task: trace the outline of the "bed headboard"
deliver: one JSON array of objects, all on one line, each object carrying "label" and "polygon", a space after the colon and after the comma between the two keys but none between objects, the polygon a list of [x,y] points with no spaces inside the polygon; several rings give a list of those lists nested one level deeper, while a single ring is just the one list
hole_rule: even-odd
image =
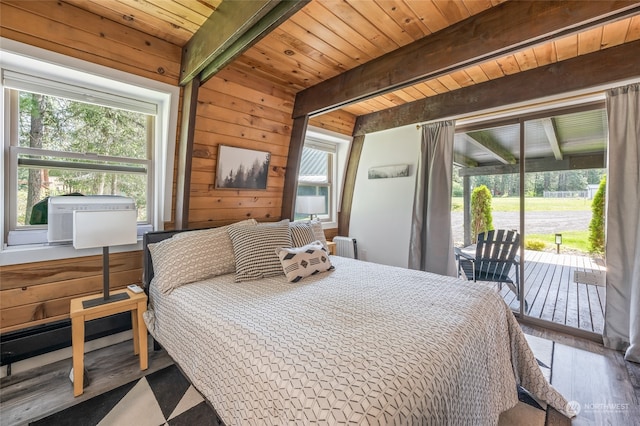
[{"label": "bed headboard", "polygon": [[148,244],[156,243],[171,237],[180,232],[193,231],[190,229],[185,230],[157,231],[145,233],[143,236],[143,275],[142,280],[145,291],[148,292],[149,285],[154,275],[152,259],[150,252],[148,248]]}]

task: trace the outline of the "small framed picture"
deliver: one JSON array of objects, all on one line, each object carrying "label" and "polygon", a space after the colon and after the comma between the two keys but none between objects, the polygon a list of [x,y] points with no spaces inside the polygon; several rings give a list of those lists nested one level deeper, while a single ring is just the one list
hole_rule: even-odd
[{"label": "small framed picture", "polygon": [[216,189],[242,189],[265,190],[267,187],[267,181],[270,159],[270,153],[268,152],[222,145],[219,145],[215,185]]},{"label": "small framed picture", "polygon": [[381,179],[386,178],[409,177],[409,164],[399,164],[397,165],[378,166],[369,168],[368,173],[368,179]]}]

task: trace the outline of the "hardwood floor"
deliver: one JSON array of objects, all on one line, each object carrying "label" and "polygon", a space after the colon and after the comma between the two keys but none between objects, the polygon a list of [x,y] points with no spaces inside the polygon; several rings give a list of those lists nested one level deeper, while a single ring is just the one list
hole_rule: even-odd
[{"label": "hardwood floor", "polygon": [[640,426],[640,364],[625,361],[622,353],[606,348],[595,342],[540,328],[522,325],[525,333],[555,341],[551,383],[557,389],[570,401],[577,402],[580,406],[579,414],[571,423],[579,426],[587,425]]},{"label": "hardwood floor", "polygon": [[[621,353],[607,349],[597,343],[536,327],[522,325],[525,333],[555,341],[554,362],[551,383],[570,401],[575,401],[580,404],[581,409],[577,418],[573,419],[572,425],[600,425],[631,426],[640,425],[640,365],[624,361]],[[149,351],[149,370],[143,372],[138,369],[138,359],[131,351],[131,341],[127,341],[106,348],[87,353],[85,363],[92,381],[82,396],[74,399],[71,384],[68,377],[71,363],[69,359],[3,378],[0,382],[0,424],[4,426],[26,424],[129,382],[149,372],[157,371],[173,363],[164,351]]]},{"label": "hardwood floor", "polygon": [[149,341],[149,368],[143,372],[139,368],[139,357],[133,354],[133,342],[129,340],[105,348],[85,353],[85,369],[89,372],[90,383],[82,395],[74,398],[73,393],[73,385],[69,378],[72,362],[70,358],[10,376],[2,378],[0,382],[0,426],[16,425],[24,425],[118,387],[152,372],[157,371],[174,363],[164,350],[154,352]]}]

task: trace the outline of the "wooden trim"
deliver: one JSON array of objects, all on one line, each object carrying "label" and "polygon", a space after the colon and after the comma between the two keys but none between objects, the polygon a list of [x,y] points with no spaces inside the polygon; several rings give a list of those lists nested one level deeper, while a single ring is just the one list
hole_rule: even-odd
[{"label": "wooden trim", "polygon": [[214,58],[210,60],[200,74],[201,84],[205,82],[219,71],[229,64],[235,59],[302,8],[311,0],[297,0],[295,1],[280,1],[270,10],[254,25],[238,37],[230,47],[222,51]]},{"label": "wooden trim", "polygon": [[222,52],[227,49],[246,31],[276,5],[268,0],[248,0],[241,3],[236,3],[229,0],[223,0],[215,12],[211,14],[208,18],[182,49],[182,62],[180,77],[180,84],[185,85],[193,78]]},{"label": "wooden trim", "polygon": [[294,119],[289,146],[282,200],[281,215],[282,219],[288,218],[292,220],[295,216],[295,205],[298,182],[298,175],[309,117],[303,116]]},{"label": "wooden trim", "polygon": [[345,180],[342,195],[341,209],[338,215],[338,235],[349,236],[350,218],[352,208],[355,185],[358,167],[364,143],[365,135],[359,135],[354,137],[351,145],[345,173]]},{"label": "wooden trim", "polygon": [[[7,265],[0,267],[0,298],[6,290],[16,289],[25,289],[42,284],[59,283],[75,279],[94,277],[102,282],[102,254],[77,258],[68,258],[49,261],[41,261],[22,264]],[[142,268],[141,251],[129,251],[131,252],[110,253],[110,270],[113,276],[114,274]],[[82,287],[76,287],[77,291]]]},{"label": "wooden trim", "polygon": [[622,45],[537,68],[409,103],[358,117],[354,132],[355,136],[416,123],[463,115],[484,110],[556,95],[620,81],[640,77],[638,54],[640,47],[640,41],[634,41]]},{"label": "wooden trim", "polygon": [[293,117],[324,112],[429,79],[445,75],[485,61],[591,28],[637,14],[640,10],[639,2],[621,1],[572,1],[522,1],[506,2],[450,26],[430,36],[425,37],[298,93],[293,113]]},{"label": "wooden trim", "polygon": [[200,82],[199,76],[195,76],[192,80],[188,82],[183,91],[183,97],[182,118],[180,136],[176,181],[175,214],[174,225],[175,229],[183,229],[188,227],[189,215],[189,205],[191,185],[192,164],[193,156],[195,127],[198,97]]},{"label": "wooden trim", "polygon": [[285,20],[303,7],[309,0],[284,1],[278,0],[246,0],[239,2],[228,0],[224,0],[192,37],[183,48],[180,84],[185,85],[199,73],[202,84],[211,77],[262,38]]}]

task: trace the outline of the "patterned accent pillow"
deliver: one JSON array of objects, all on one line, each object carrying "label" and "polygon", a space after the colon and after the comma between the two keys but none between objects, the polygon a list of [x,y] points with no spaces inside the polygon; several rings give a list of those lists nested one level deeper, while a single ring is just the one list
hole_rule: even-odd
[{"label": "patterned accent pillow", "polygon": [[[214,232],[221,229],[226,229],[231,226],[255,226],[259,223],[255,219],[251,218],[237,222],[227,225],[215,228],[210,228],[178,233],[171,238],[178,239],[189,236],[193,233],[200,232],[205,233],[210,232]],[[229,247],[233,247],[230,245],[229,243]]]},{"label": "patterned accent pillow", "polygon": [[235,281],[239,282],[279,275],[283,273],[278,256],[274,253],[277,247],[288,247],[292,246],[289,228],[289,219],[274,223],[262,223],[255,226],[230,226],[227,231],[231,239],[236,260],[236,272]]},{"label": "patterned accent pillow", "polygon": [[321,222],[317,220],[314,220],[310,222],[314,235],[314,239],[320,241],[325,249],[329,251],[327,242]]},{"label": "patterned accent pillow", "polygon": [[301,247],[311,243],[319,238],[315,237],[312,226],[310,221],[296,221],[289,224],[291,234],[292,242],[293,247]]},{"label": "patterned accent pillow", "polygon": [[330,261],[328,251],[325,249],[320,241],[315,241],[302,247],[294,248],[277,248],[276,251],[285,274],[289,282],[297,282],[305,277],[334,269]]},{"label": "patterned accent pillow", "polygon": [[[182,285],[220,275],[232,273],[235,271],[235,259],[233,247],[227,230],[230,226],[225,227],[179,233],[170,238],[157,243],[147,245],[152,258],[154,270],[154,283],[161,292],[168,294],[174,289]],[[246,227],[256,227],[247,222],[241,225],[233,225],[239,228]]]}]

